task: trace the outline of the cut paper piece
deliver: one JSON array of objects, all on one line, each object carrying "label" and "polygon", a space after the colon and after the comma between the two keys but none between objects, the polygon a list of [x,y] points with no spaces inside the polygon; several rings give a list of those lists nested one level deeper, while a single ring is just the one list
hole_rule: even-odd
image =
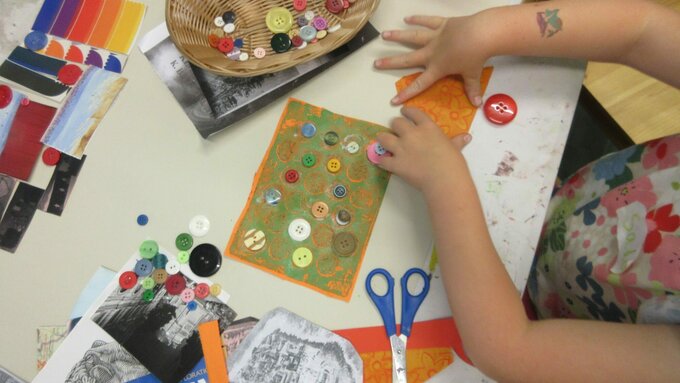
[{"label": "cut paper piece", "polygon": [[70,30],[73,26],[83,0],[64,0],[63,4],[55,21],[50,31],[50,34],[65,38],[70,32]]},{"label": "cut paper piece", "polygon": [[28,180],[35,164],[42,150],[42,145],[39,140],[49,125],[57,109],[35,102],[30,102],[26,105],[21,105],[17,111],[8,136],[6,143],[0,156],[0,172],[22,180]]},{"label": "cut paper piece", "polygon": [[111,54],[110,54],[108,58],[104,67],[104,69],[113,72],[117,73],[121,73],[122,71],[122,65],[120,61],[115,55]]},{"label": "cut paper piece", "polygon": [[56,40],[52,39],[54,40],[51,40],[44,52],[44,54],[53,57],[60,59],[63,59],[65,56],[65,50],[62,44]]},{"label": "cut paper piece", "polygon": [[85,43],[87,42],[95,26],[104,5],[105,0],[84,0],[74,25],[67,37],[70,40]]},{"label": "cut paper piece", "polygon": [[40,94],[50,97],[57,101],[61,101],[66,96],[66,92],[71,88],[60,83],[45,76],[25,68],[10,61],[5,61],[0,66],[0,76]]},{"label": "cut paper piece", "polygon": [[229,379],[241,383],[253,383],[283,381],[308,382],[363,382],[363,368],[361,359],[350,342],[326,329],[282,308],[277,308],[265,314],[236,350],[228,355]]},{"label": "cut paper piece", "polygon": [[100,16],[94,29],[87,43],[92,46],[105,48],[109,40],[120,14],[121,14],[123,7],[123,0],[107,0],[100,14]]},{"label": "cut paper piece", "polygon": [[62,154],[61,158],[54,171],[47,187],[39,204],[39,209],[48,213],[61,216],[65,207],[68,198],[74,186],[81,168],[86,158],[85,154],[81,159],[78,159]]},{"label": "cut paper piece", "polygon": [[42,32],[46,34],[49,33],[60,10],[64,1],[65,0],[45,0],[39,12],[33,25],[32,29]]},{"label": "cut paper piece", "polygon": [[57,349],[68,334],[66,326],[42,326],[37,328],[37,370],[40,371],[45,365],[52,355]]},{"label": "cut paper piece", "polygon": [[0,174],[0,216],[1,218],[8,203],[14,188],[15,183],[15,179],[12,177]]},{"label": "cut paper piece", "polygon": [[11,61],[33,71],[53,76],[56,76],[59,71],[66,63],[65,61],[42,55],[23,47],[16,47],[11,53],[8,58]]},{"label": "cut paper piece", "polygon": [[9,105],[4,108],[0,109],[0,154],[3,150],[5,145],[15,117],[18,110],[20,106],[22,101],[25,99],[25,95],[18,91],[14,89],[10,88],[13,94],[12,99]]},{"label": "cut paper piece", "polygon": [[[371,164],[365,154],[366,147],[384,127],[379,125],[337,114],[299,100],[290,99],[283,111],[267,152],[256,174],[246,206],[232,232],[225,255],[337,299],[349,302],[372,230],[390,177],[389,173]],[[351,213],[351,224],[344,226],[336,224],[334,217],[340,209]],[[285,197],[280,203],[272,204],[266,203],[265,194],[271,188]],[[314,139],[305,138],[300,132],[305,123],[315,124],[317,131]],[[345,186],[348,195],[343,198],[335,198],[329,188],[338,184]],[[315,164],[309,167],[302,166],[302,156],[312,152],[316,159]],[[322,214],[318,218],[312,214],[312,205],[323,201]],[[299,247],[304,249],[297,253],[309,263],[299,262],[299,257],[292,256]],[[345,145],[360,147],[352,154],[345,150]],[[329,164],[340,170],[335,173],[326,169]],[[284,180],[286,174],[292,174],[294,182]],[[332,144],[323,144],[326,135],[331,139]],[[297,240],[293,240],[296,231],[303,234]]]},{"label": "cut paper piece", "polygon": [[[450,138],[468,132],[477,109],[470,102],[467,98],[462,80],[459,76],[449,76],[439,80],[420,94],[405,102],[406,106],[416,107],[424,111],[444,132]],[[397,91],[401,91],[413,82],[421,73],[415,73],[397,80],[396,86]],[[494,67],[485,67],[481,75],[481,91],[483,95]]]},{"label": "cut paper piece", "polygon": [[121,53],[128,54],[138,33],[146,9],[145,5],[137,2],[127,1],[124,5],[122,12],[116,24],[115,28],[109,41],[105,47],[108,50]]},{"label": "cut paper piece", "polygon": [[84,59],[83,53],[81,49],[75,45],[71,45],[65,57],[66,60],[77,63],[83,63]]},{"label": "cut paper piece", "polygon": [[114,73],[94,68],[88,68],[84,73],[78,83],[74,88],[64,106],[62,107],[42,139],[43,143],[73,157],[81,158],[87,144],[104,116],[127,81],[126,79]]},{"label": "cut paper piece", "polygon": [[[411,349],[410,345],[406,351],[407,381],[410,383],[422,383],[428,381],[432,377],[452,364],[454,360],[453,354],[450,348],[437,348]],[[364,383],[392,383],[392,354],[389,350],[360,354],[364,367]],[[457,363],[466,364],[460,361]],[[455,382],[455,379],[448,382]]]},{"label": "cut paper piece", "polygon": [[233,322],[227,328],[222,334],[223,346],[226,348],[227,352],[231,352],[235,351],[242,341],[243,341],[258,322],[258,319],[251,317],[246,317]]},{"label": "cut paper piece", "polygon": [[35,213],[37,204],[42,195],[43,190],[26,183],[20,182],[0,222],[0,248],[13,253],[15,252],[28,228]]},{"label": "cut paper piece", "polygon": [[495,381],[488,377],[475,367],[461,361],[458,361],[453,363],[431,378],[427,383],[449,383],[454,382],[477,383],[494,383]]},{"label": "cut paper piece", "polygon": [[85,60],[85,64],[101,68],[103,67],[103,62],[102,57],[95,49],[91,49],[88,54],[86,59]]},{"label": "cut paper piece", "polygon": [[200,323],[198,329],[205,362],[208,375],[208,381],[211,383],[229,383],[226,360],[222,345],[218,320]]}]

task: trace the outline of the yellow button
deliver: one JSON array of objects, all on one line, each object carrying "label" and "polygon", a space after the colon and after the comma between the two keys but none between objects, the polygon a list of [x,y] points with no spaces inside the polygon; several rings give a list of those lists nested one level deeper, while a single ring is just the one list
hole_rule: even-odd
[{"label": "yellow button", "polygon": [[221,292],[221,285],[216,283],[210,286],[210,291],[211,295],[216,296],[218,296]]},{"label": "yellow button", "polygon": [[326,203],[321,201],[316,201],[318,202],[313,203],[311,213],[312,211],[312,215],[316,218],[323,218],[327,216],[329,211],[329,207]]},{"label": "yellow button", "polygon": [[289,10],[285,8],[281,7],[276,7],[271,9],[270,9],[266,16],[266,24],[269,30],[273,33],[287,33],[291,29],[293,22],[293,17]]},{"label": "yellow button", "polygon": [[308,267],[312,263],[313,257],[312,251],[304,247],[300,247],[294,251],[292,256],[292,260],[295,266],[302,268]]},{"label": "yellow button", "polygon": [[341,168],[341,164],[339,160],[335,158],[331,159],[327,162],[327,170],[332,173],[337,173]]}]

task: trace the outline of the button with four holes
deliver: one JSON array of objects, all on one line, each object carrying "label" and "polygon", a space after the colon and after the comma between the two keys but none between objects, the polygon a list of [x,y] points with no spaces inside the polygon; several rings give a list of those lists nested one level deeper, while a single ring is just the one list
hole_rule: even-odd
[{"label": "button with four holes", "polygon": [[168,261],[168,259],[166,255],[161,253],[157,253],[151,260],[154,267],[154,268],[159,269],[164,269]]},{"label": "button with four holes", "polygon": [[280,33],[284,33],[288,32],[291,28],[293,23],[293,17],[289,10],[283,7],[274,7],[268,11],[265,21],[268,28],[271,32],[276,34]]},{"label": "button with four holes", "polygon": [[164,284],[168,277],[168,273],[163,269],[155,269],[150,277],[154,280],[156,284]]},{"label": "button with four holes", "polygon": [[305,42],[309,42],[313,40],[316,36],[317,31],[316,30],[313,26],[309,25],[304,25],[306,26],[301,27],[299,35]]},{"label": "button with four holes", "polygon": [[332,247],[335,252],[340,256],[348,256],[352,254],[356,249],[357,244],[357,240],[355,236],[348,232],[341,232],[334,235],[332,242]]},{"label": "button with four holes", "polygon": [[341,165],[340,161],[336,158],[331,158],[327,163],[327,170],[332,173],[336,173],[341,169]]},{"label": "button with four holes", "polygon": [[314,166],[316,163],[316,157],[311,153],[307,153],[303,155],[302,159],[302,163],[304,166],[309,168],[310,167]]},{"label": "button with four holes", "polygon": [[343,185],[337,185],[333,187],[333,195],[337,198],[344,198],[347,194],[347,190],[345,186]]},{"label": "button with four holes", "polygon": [[251,251],[259,251],[265,246],[266,242],[266,237],[263,231],[254,229],[250,229],[245,233],[243,242],[246,248]]},{"label": "button with four holes", "polygon": [[320,16],[315,16],[313,20],[312,19],[312,24],[317,31],[325,30],[326,29],[328,25],[327,21],[324,17]]},{"label": "button with four holes", "polygon": [[153,266],[151,262],[147,259],[141,259],[136,262],[134,270],[137,275],[141,277],[143,277],[147,276],[151,274],[153,270]]},{"label": "button with four holes", "polygon": [[193,238],[187,233],[180,233],[176,238],[176,242],[175,240],[176,247],[180,250],[187,250],[191,248],[193,244]]},{"label": "button with four holes", "polygon": [[310,249],[303,247],[295,249],[292,255],[292,261],[295,266],[302,268],[306,268],[312,263],[313,259],[313,255]]},{"label": "button with four holes", "polygon": [[168,294],[173,295],[179,295],[186,287],[186,282],[183,276],[179,274],[175,274],[168,277],[165,283],[165,287]]},{"label": "button with four holes", "polygon": [[300,12],[304,10],[307,6],[307,0],[293,0],[293,7],[296,11]]},{"label": "button with four holes", "polygon": [[514,119],[517,113],[517,106],[514,100],[508,94],[494,94],[488,98],[484,105],[484,113],[488,120],[495,124],[502,125],[509,123]]},{"label": "button with four holes", "polygon": [[[366,151],[367,157],[370,162],[374,164],[378,164],[380,160],[380,157],[385,156],[393,156],[390,152],[385,150],[376,140],[366,147]],[[384,154],[378,154],[378,152],[382,153]]]},{"label": "button with four holes", "polygon": [[328,215],[329,209],[329,207],[325,202],[321,201],[317,201],[312,204],[311,211],[312,215],[316,218],[324,218]]},{"label": "button with four holes", "polygon": [[208,232],[210,228],[210,221],[206,216],[202,215],[196,215],[190,220],[189,225],[189,230],[192,235],[197,237],[201,237],[205,236]]},{"label": "button with four holes", "polygon": [[293,183],[297,182],[299,178],[299,174],[296,170],[292,169],[288,170],[287,170],[284,176],[286,181],[289,183]]},{"label": "button with four holes", "polygon": [[194,300],[195,294],[194,290],[189,288],[185,288],[180,294],[180,297],[183,302],[186,303],[190,302]]},{"label": "button with four holes", "polygon": [[306,123],[302,125],[301,132],[303,136],[304,137],[309,138],[313,137],[316,133],[317,129],[315,125],[309,122]]},{"label": "button with four holes", "polygon": [[214,18],[214,25],[220,28],[221,28],[226,24],[224,20],[221,16],[218,16]]},{"label": "button with four holes", "polygon": [[290,222],[288,229],[288,233],[291,238],[296,241],[303,241],[309,237],[311,233],[311,226],[309,222],[302,218],[297,218]]},{"label": "button with four holes", "polygon": [[132,271],[126,271],[121,274],[119,278],[119,284],[122,289],[126,290],[132,288],[136,285],[138,278],[136,273]]},{"label": "button with four holes", "polygon": [[344,8],[345,10],[343,0],[327,0],[325,5],[328,11],[335,14],[341,12]]},{"label": "button with four holes", "polygon": [[220,52],[227,53],[232,51],[234,47],[233,39],[229,37],[223,37],[219,39],[217,48]]},{"label": "button with four holes", "polygon": [[207,297],[210,293],[210,288],[208,284],[204,283],[200,283],[195,286],[194,291],[196,297],[200,299],[203,299]]},{"label": "button with four holes", "polygon": [[339,140],[339,137],[337,133],[333,131],[329,131],[331,132],[327,132],[324,136],[324,143],[329,146],[333,146],[337,144]]},{"label": "button with four holes", "polygon": [[261,59],[265,57],[266,55],[266,51],[264,48],[260,47],[256,47],[253,51],[253,54],[257,59]]},{"label": "button with four holes", "polygon": [[153,288],[156,284],[155,280],[151,277],[147,277],[143,279],[142,278],[141,284],[143,288],[144,289],[148,290]]}]

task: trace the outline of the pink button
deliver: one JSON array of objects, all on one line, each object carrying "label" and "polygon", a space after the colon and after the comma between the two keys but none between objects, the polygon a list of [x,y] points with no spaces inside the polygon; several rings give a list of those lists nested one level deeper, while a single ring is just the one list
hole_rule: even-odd
[{"label": "pink button", "polygon": [[265,57],[266,53],[265,49],[261,47],[258,47],[254,49],[253,53],[256,58],[260,59]]},{"label": "pink button", "polygon": [[385,156],[389,157],[393,155],[389,151],[385,151],[382,155],[378,154],[375,149],[378,144],[375,140],[367,146],[366,150],[367,156],[370,162],[374,164],[378,164],[380,160],[381,157]]},{"label": "pink button", "polygon": [[193,301],[195,296],[193,289],[187,288],[185,288],[181,293],[180,295],[183,302],[186,303]]},{"label": "pink button", "polygon": [[307,4],[307,0],[293,0],[293,6],[296,11],[302,11],[306,8]]},{"label": "pink button", "polygon": [[317,31],[324,30],[326,29],[328,25],[326,19],[320,16],[315,16],[312,22],[312,23],[314,27]]}]

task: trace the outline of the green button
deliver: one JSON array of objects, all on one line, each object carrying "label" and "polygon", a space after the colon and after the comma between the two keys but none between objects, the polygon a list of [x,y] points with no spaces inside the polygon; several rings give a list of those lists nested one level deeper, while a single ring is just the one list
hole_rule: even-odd
[{"label": "green button", "polygon": [[331,132],[327,132],[324,136],[324,142],[329,146],[333,146],[337,144],[339,140],[339,137],[337,133],[333,131],[329,131]]},{"label": "green button", "polygon": [[302,158],[302,162],[305,167],[311,167],[315,165],[316,161],[316,159],[314,155],[310,153],[306,153],[308,154],[304,154]]},{"label": "green button", "polygon": [[268,28],[272,33],[284,33],[288,32],[291,28],[293,23],[293,17],[291,13],[287,8],[281,7],[276,7],[269,10],[266,16],[265,21]]},{"label": "green button", "polygon": [[142,287],[147,290],[151,289],[155,286],[155,282],[153,278],[149,277],[147,277],[142,280]]},{"label": "green button", "polygon": [[148,289],[143,292],[142,297],[144,301],[149,302],[153,301],[155,295],[153,290]]},{"label": "green button", "polygon": [[177,260],[180,264],[184,264],[188,263],[190,256],[190,254],[186,251],[182,250],[184,251],[179,251],[177,255]]},{"label": "green button", "polygon": [[186,233],[182,233],[177,236],[176,241],[176,246],[179,250],[183,250],[184,251],[188,250],[192,247],[193,243],[193,239],[190,234]]},{"label": "green button", "polygon": [[278,53],[282,53],[288,51],[290,48],[292,43],[290,37],[285,33],[276,33],[272,38],[270,42],[273,50]]},{"label": "green button", "polygon": [[313,259],[313,255],[310,249],[304,247],[300,247],[294,251],[292,256],[292,260],[295,266],[302,268],[306,268],[312,263]]},{"label": "green button", "polygon": [[146,240],[144,241],[143,241],[139,248],[139,251],[142,258],[148,259],[152,259],[158,252],[159,248],[157,242],[153,240]]}]

